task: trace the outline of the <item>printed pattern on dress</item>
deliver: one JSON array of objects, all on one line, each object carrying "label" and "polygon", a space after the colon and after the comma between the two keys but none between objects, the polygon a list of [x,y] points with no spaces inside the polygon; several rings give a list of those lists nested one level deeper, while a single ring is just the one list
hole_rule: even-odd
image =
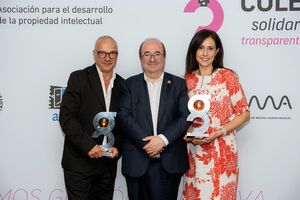
[{"label": "printed pattern on dress", "polygon": [[[194,145],[190,143],[187,144],[188,149],[190,168],[184,175],[183,184],[184,189],[183,194],[185,200],[234,200],[236,197],[237,185],[239,172],[238,163],[238,157],[236,135],[236,131],[227,132],[226,136],[220,137],[214,140],[212,143],[203,145]],[[243,90],[235,73],[227,69],[223,68],[221,69],[217,69],[212,75],[206,76],[201,76],[194,72],[185,76],[185,79],[187,83],[189,97],[198,94],[208,94],[212,96],[210,103],[210,109],[208,113],[210,121],[210,126],[207,132],[209,134],[215,131],[224,124],[226,124],[236,116],[248,110],[248,104]]]}]

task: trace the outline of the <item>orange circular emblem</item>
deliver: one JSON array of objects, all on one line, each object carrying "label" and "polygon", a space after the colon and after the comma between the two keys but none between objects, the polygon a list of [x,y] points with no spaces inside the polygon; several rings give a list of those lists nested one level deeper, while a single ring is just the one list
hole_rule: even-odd
[{"label": "orange circular emblem", "polygon": [[100,118],[99,123],[100,127],[105,128],[108,126],[109,122],[108,118],[102,117],[104,118]]},{"label": "orange circular emblem", "polygon": [[194,109],[200,111],[202,111],[203,110],[205,106],[203,101],[201,100],[196,100],[194,103]]}]

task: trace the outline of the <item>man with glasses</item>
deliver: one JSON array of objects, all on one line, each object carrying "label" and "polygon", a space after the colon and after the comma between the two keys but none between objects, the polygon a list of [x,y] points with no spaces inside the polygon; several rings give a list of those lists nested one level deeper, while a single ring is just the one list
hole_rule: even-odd
[{"label": "man with glasses", "polygon": [[176,200],[179,186],[183,173],[189,168],[186,144],[183,137],[189,124],[186,120],[189,113],[187,106],[188,100],[186,83],[183,79],[165,72],[164,73],[166,52],[162,42],[155,38],[151,38],[144,41],[140,46],[139,53],[141,64],[144,72],[129,78],[123,82],[121,90],[121,98],[120,109],[118,116],[123,135],[123,143],[122,172],[126,179],[129,198],[131,200]]},{"label": "man with glasses", "polygon": [[[93,126],[93,118],[100,112],[117,112],[119,108],[120,90],[120,86],[123,78],[114,72],[117,61],[118,53],[118,47],[116,42],[111,36],[102,36],[96,41],[93,53],[95,64],[84,69],[73,72],[69,77],[68,84],[63,96],[60,111],[60,124],[65,135],[64,147],[62,161],[62,165],[64,172],[65,184],[69,200],[110,200],[113,198],[114,184],[116,175],[117,161],[120,156],[120,130],[117,122],[112,132],[115,138],[114,146],[108,150],[102,148],[101,146],[107,142],[105,137],[101,136],[95,139],[91,137],[95,130]],[[102,156],[103,151],[109,151],[111,156]]]}]

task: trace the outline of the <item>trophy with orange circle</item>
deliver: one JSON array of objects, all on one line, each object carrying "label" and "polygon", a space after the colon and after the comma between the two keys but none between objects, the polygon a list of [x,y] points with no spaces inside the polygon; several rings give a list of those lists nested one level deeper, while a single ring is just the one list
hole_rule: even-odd
[{"label": "trophy with orange circle", "polygon": [[210,120],[207,114],[210,108],[210,103],[211,95],[203,95],[197,94],[199,95],[195,95],[189,99],[188,106],[189,112],[190,110],[190,114],[187,118],[187,121],[192,121],[193,131],[187,133],[187,137],[190,141],[196,137],[208,137],[208,134],[206,133],[208,129],[210,124]]},{"label": "trophy with orange circle", "polygon": [[113,129],[115,125],[115,122],[116,112],[98,112],[100,113],[96,114],[93,120],[93,125],[95,129],[94,133],[92,134],[92,138],[97,138],[101,135],[102,135],[106,136],[107,140],[107,143],[100,146],[102,147],[102,148],[106,150],[106,151],[102,153],[102,156],[112,156],[112,153],[108,152],[107,151],[108,150],[112,147],[115,141],[115,139],[113,133],[111,132]]}]

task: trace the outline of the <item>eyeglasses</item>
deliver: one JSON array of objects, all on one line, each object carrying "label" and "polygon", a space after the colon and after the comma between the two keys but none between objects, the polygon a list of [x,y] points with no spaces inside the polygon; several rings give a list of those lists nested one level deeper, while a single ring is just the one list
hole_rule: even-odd
[{"label": "eyeglasses", "polygon": [[109,52],[101,51],[94,51],[97,53],[98,57],[102,59],[106,58],[107,54],[110,59],[114,59],[118,56],[118,52],[116,51]]},{"label": "eyeglasses", "polygon": [[161,58],[164,54],[160,52],[156,52],[152,53],[147,52],[143,54],[142,57],[147,60],[150,60],[153,55],[153,58],[156,60],[162,59]]}]

